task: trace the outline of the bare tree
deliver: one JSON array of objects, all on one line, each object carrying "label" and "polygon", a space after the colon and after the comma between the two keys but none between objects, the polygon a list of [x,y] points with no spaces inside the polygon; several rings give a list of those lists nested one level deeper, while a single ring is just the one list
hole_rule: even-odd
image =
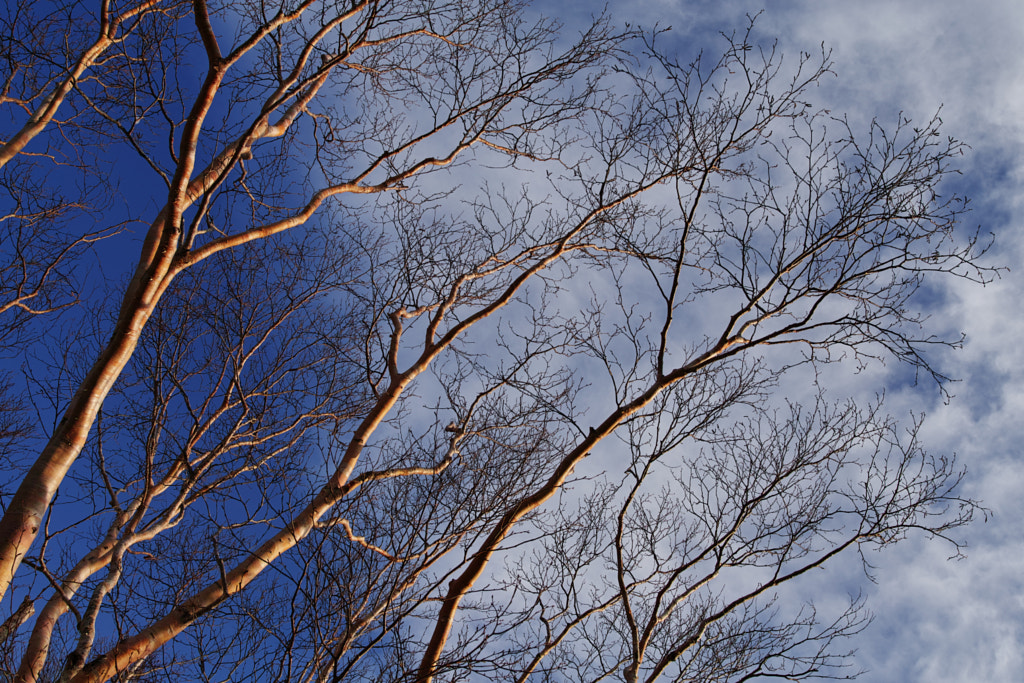
[{"label": "bare tree", "polygon": [[[2,103],[11,110],[0,163],[20,171],[9,198],[2,317],[10,347],[59,417],[5,499],[0,534],[0,586],[12,613],[1,631],[7,675],[18,682],[252,678],[287,681],[397,680],[734,680],[844,676],[847,660],[837,643],[865,625],[861,603],[826,617],[784,599],[787,584],[836,558],[895,543],[915,529],[947,540],[975,508],[955,493],[960,474],[950,460],[924,453],[912,425],[817,390],[789,397],[782,382],[842,359],[898,359],[942,383],[926,352],[930,345],[957,343],[929,335],[913,294],[931,273],[986,280],[975,241],[956,230],[962,202],[937,193],[962,146],[930,123],[874,125],[862,134],[807,103],[809,89],[830,71],[828,54],[802,55],[792,66],[746,31],[726,40],[721,58],[679,62],[655,34],[614,30],[603,16],[573,38],[523,5],[503,0],[193,3],[154,1],[128,4],[24,3],[8,9],[3,39],[12,56]],[[95,240],[99,258],[119,258],[135,224],[145,226],[129,271],[101,283],[118,294],[77,302],[89,275],[74,257]],[[47,379],[31,333],[57,314],[82,323],[71,334],[49,333],[61,380]],[[47,217],[87,205],[105,221],[90,232],[47,233]],[[27,199],[67,178],[80,179],[80,200],[53,199],[42,213]],[[37,442],[19,421],[0,445],[27,454]],[[81,336],[87,319],[103,336]]]}]

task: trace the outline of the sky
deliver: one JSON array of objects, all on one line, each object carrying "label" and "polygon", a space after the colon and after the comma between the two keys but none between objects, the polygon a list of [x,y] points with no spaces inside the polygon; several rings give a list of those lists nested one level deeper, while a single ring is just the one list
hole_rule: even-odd
[{"label": "sky", "polygon": [[[1024,517],[1024,464],[1019,451],[1024,439],[1024,318],[1021,314],[1024,289],[1022,221],[1024,217],[1024,51],[1024,3],[1012,0],[848,0],[710,1],[668,0],[640,3],[617,0],[608,5],[613,16],[644,25],[670,26],[679,41],[701,45],[717,32],[743,28],[745,14],[757,14],[758,35],[777,38],[784,55],[816,50],[822,43],[831,50],[836,74],[818,89],[819,103],[863,123],[875,116],[890,122],[899,111],[920,121],[939,111],[946,132],[971,145],[954,189],[971,197],[973,209],[964,222],[996,237],[987,262],[1009,268],[998,281],[983,287],[960,281],[945,284],[935,324],[967,333],[965,349],[943,356],[940,366],[959,381],[950,389],[955,396],[947,405],[926,386],[885,386],[885,375],[872,374],[850,390],[868,395],[885,388],[887,408],[895,414],[926,411],[923,442],[933,453],[954,453],[968,472],[962,492],[985,505],[989,513],[966,529],[966,559],[949,560],[950,546],[917,537],[871,560],[877,569],[874,584],[866,583],[865,593],[876,620],[857,640],[856,665],[868,670],[859,680],[875,682],[1019,681],[1024,667]],[[818,580],[817,590],[843,580],[843,567]]]},{"label": "sky", "polygon": [[[972,147],[961,163],[963,174],[950,189],[971,196],[973,209],[964,223],[996,238],[987,263],[1009,268],[998,281],[983,287],[962,281],[945,282],[935,323],[940,329],[963,330],[968,338],[963,350],[942,355],[939,368],[960,381],[950,388],[955,397],[946,404],[933,388],[893,381],[898,369],[887,368],[859,376],[855,385],[837,389],[868,399],[884,388],[888,410],[898,415],[927,413],[922,434],[926,446],[934,453],[955,453],[968,472],[962,493],[981,502],[989,512],[964,532],[968,545],[964,559],[949,560],[950,546],[917,537],[871,560],[875,567],[873,584],[856,575],[860,566],[842,565],[800,584],[800,589],[824,596],[862,585],[876,621],[857,640],[856,666],[868,670],[859,680],[874,682],[1019,681],[1024,670],[1024,536],[1019,528],[1024,517],[1024,460],[1018,455],[1024,439],[1024,306],[1024,270],[1018,267],[1024,256],[1024,164],[1024,50],[1024,4],[1017,0],[777,0],[609,0],[607,6],[613,21],[672,27],[671,38],[688,54],[707,44],[712,55],[718,31],[743,30],[747,16],[759,13],[756,31],[762,40],[778,39],[780,51],[794,58],[801,50],[815,52],[821,44],[832,51],[835,78],[827,78],[816,93],[817,103],[864,126],[875,116],[891,122],[900,111],[916,120],[926,120],[938,111],[947,131]],[[564,8],[537,3],[535,9],[572,19],[601,9],[605,0],[567,0]]]}]

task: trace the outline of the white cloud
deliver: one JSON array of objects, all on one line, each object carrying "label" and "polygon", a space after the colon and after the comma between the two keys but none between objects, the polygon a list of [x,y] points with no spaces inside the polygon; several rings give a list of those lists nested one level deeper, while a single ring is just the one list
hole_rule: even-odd
[{"label": "white cloud", "polygon": [[[947,283],[940,327],[966,331],[969,341],[962,352],[943,355],[944,368],[963,381],[952,388],[957,397],[949,406],[934,401],[922,435],[931,452],[956,454],[969,471],[964,493],[980,500],[994,513],[988,522],[973,525],[965,532],[971,546],[966,560],[946,562],[950,547],[919,539],[877,559],[879,583],[868,591],[877,622],[858,642],[858,664],[871,669],[864,681],[1017,681],[1024,666],[1024,536],[1019,529],[1024,516],[1024,459],[1019,456],[1024,437],[1024,275],[1018,267],[985,288],[963,282]],[[1024,240],[1020,232],[1024,209],[1024,53],[1024,4],[1016,0],[959,1],[874,0],[851,2],[800,0],[770,2],[757,23],[760,36],[779,38],[779,47],[789,58],[824,43],[833,50],[836,75],[820,88],[821,105],[849,114],[851,122],[865,126],[874,116],[890,124],[901,111],[919,121],[940,109],[946,132],[970,144],[956,189],[972,196],[974,209],[967,222],[997,236],[990,263],[1016,266],[1024,261]],[[664,0],[652,3],[613,2],[613,14],[646,25],[671,25],[682,50],[711,43],[717,30],[743,29],[743,14],[761,11],[762,0],[721,3]],[[902,387],[888,393],[889,408],[897,412],[921,408],[922,387]],[[866,393],[884,388],[870,383],[883,375],[873,371],[845,389]],[[823,579],[843,583],[843,569]]]},{"label": "white cloud", "polygon": [[[969,471],[964,490],[994,512],[988,524],[974,524],[966,533],[971,543],[966,560],[947,562],[948,546],[917,541],[879,559],[878,583],[870,602],[877,614],[876,624],[861,639],[858,661],[872,670],[866,681],[1016,681],[1024,665],[1021,648],[1024,632],[1024,537],[1018,527],[1024,516],[1024,463],[1018,454],[1024,438],[1024,360],[1023,277],[1015,270],[985,289],[960,282],[949,284],[950,306],[941,314],[969,335],[965,351],[947,356],[949,371],[964,381],[953,388],[958,399],[931,412],[923,436],[933,452],[956,452]],[[775,3],[764,16],[767,24],[784,32],[784,40],[798,45],[822,40],[833,47],[838,78],[827,94],[841,111],[854,111],[861,119],[902,109],[914,117],[926,116],[940,106],[947,131],[974,147],[965,160],[963,187],[976,199],[970,220],[997,234],[997,246],[991,262],[1015,265],[1021,262],[1022,170],[1024,91],[1024,55],[1016,47],[1024,43],[1024,4],[1006,2],[837,2]]]}]

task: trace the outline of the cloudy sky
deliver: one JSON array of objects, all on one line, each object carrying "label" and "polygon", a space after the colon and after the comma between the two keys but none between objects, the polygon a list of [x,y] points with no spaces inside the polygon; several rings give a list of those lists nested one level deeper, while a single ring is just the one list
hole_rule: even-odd
[{"label": "cloudy sky", "polygon": [[[680,50],[695,53],[704,45],[715,55],[717,33],[744,29],[747,16],[763,11],[756,22],[760,39],[778,38],[780,50],[795,59],[800,50],[815,52],[822,43],[832,52],[836,77],[827,79],[817,91],[818,103],[863,125],[877,115],[884,124],[902,112],[916,120],[926,120],[939,110],[946,131],[972,146],[953,189],[973,198],[965,230],[977,226],[997,239],[987,262],[1011,268],[985,288],[962,281],[948,282],[937,327],[966,332],[966,349],[942,356],[939,368],[960,381],[950,389],[956,398],[945,404],[933,386],[886,385],[885,371],[866,374],[856,385],[837,389],[870,397],[885,388],[888,409],[895,414],[926,411],[924,442],[934,453],[955,453],[968,472],[963,494],[980,501],[990,513],[967,529],[967,558],[949,561],[950,546],[918,537],[883,555],[869,558],[877,568],[874,585],[860,579],[876,621],[859,639],[856,664],[868,670],[861,680],[880,683],[1015,682],[1024,670],[1024,463],[1019,454],[1024,438],[1024,270],[1019,267],[1024,254],[1024,85],[1024,1],[1006,0],[607,0],[614,20],[668,27]],[[561,9],[549,0],[537,0],[536,9],[568,17],[600,11],[606,0],[568,0]],[[854,567],[844,566],[811,581],[810,592],[849,585]]]},{"label": "cloudy sky", "polygon": [[947,405],[922,386],[887,391],[887,405],[893,413],[927,410],[924,436],[931,452],[955,453],[968,470],[965,494],[981,501],[990,511],[987,522],[977,522],[967,530],[967,559],[948,561],[949,546],[916,539],[875,559],[877,584],[865,587],[876,621],[858,642],[858,664],[868,670],[861,681],[1019,681],[1024,667],[1024,508],[1024,462],[1019,454],[1024,438],[1024,320],[1024,273],[1019,266],[1024,250],[1020,225],[1024,222],[1024,169],[1021,162],[1024,144],[1024,4],[1017,0],[941,0],[753,1],[661,0],[645,3],[616,0],[609,5],[615,17],[650,25],[670,26],[681,45],[701,46],[719,31],[743,28],[744,15],[764,10],[757,23],[761,37],[775,36],[786,54],[816,50],[821,43],[832,49],[836,75],[818,91],[823,105],[850,115],[851,121],[890,120],[901,111],[919,121],[940,110],[946,131],[972,146],[955,189],[973,198],[968,228],[979,226],[997,237],[989,262],[1011,267],[999,281],[984,288],[962,282],[950,283],[939,324],[967,332],[967,348],[943,359],[942,367],[961,381],[952,388],[955,398]]}]

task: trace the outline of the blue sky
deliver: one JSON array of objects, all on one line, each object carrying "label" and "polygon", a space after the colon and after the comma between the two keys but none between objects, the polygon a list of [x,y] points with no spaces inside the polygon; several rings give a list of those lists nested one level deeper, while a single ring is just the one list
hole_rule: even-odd
[{"label": "blue sky", "polygon": [[[819,103],[862,124],[877,116],[884,122],[901,111],[919,121],[940,110],[946,132],[970,144],[955,190],[971,196],[973,209],[964,226],[993,233],[997,239],[988,262],[1010,267],[1000,280],[983,288],[961,281],[945,283],[933,321],[938,327],[965,331],[968,340],[964,350],[943,355],[941,367],[960,381],[951,388],[954,399],[945,405],[930,387],[892,382],[896,368],[875,369],[844,389],[867,396],[885,388],[888,409],[895,414],[927,412],[923,433],[926,446],[935,453],[955,453],[968,471],[964,492],[990,509],[988,521],[977,521],[966,530],[967,558],[949,561],[949,546],[917,538],[870,560],[877,568],[875,584],[863,583],[876,621],[858,640],[857,664],[869,670],[861,681],[1018,681],[1024,666],[1024,540],[1022,533],[1024,473],[1019,444],[1024,443],[1024,322],[1021,317],[1024,283],[1020,267],[1024,242],[1021,235],[1024,127],[1024,4],[1010,0],[855,1],[697,2],[662,0],[648,3],[611,2],[612,15],[647,25],[671,26],[680,46],[704,44],[715,31],[743,26],[743,16],[764,10],[757,22],[761,37],[777,36],[781,50],[790,57],[824,43],[832,52],[836,76],[818,88]],[[854,580],[857,568],[840,566],[817,580],[816,592]]]},{"label": "blue sky", "polygon": [[[863,131],[875,116],[889,126],[901,112],[922,122],[940,110],[946,132],[967,142],[973,148],[962,160],[963,175],[945,189],[971,195],[974,209],[962,227],[996,235],[987,264],[1011,267],[986,288],[961,280],[948,280],[929,293],[933,330],[967,334],[966,348],[937,355],[939,370],[961,380],[950,388],[956,398],[946,403],[933,384],[915,384],[904,366],[874,366],[831,387],[837,395],[852,395],[866,403],[884,390],[888,412],[905,417],[927,413],[922,434],[927,448],[936,453],[955,453],[968,471],[963,494],[980,501],[990,512],[962,533],[968,539],[967,558],[949,561],[951,546],[915,537],[894,550],[868,558],[875,567],[875,584],[865,580],[857,557],[810,577],[794,589],[828,604],[862,588],[876,617],[873,626],[858,638],[856,666],[867,669],[864,681],[1016,681],[1024,667],[1024,543],[1019,527],[1024,515],[1024,464],[1018,454],[1024,437],[1020,416],[1024,409],[1024,319],[1021,315],[1024,280],[1017,266],[1024,255],[1021,153],[1024,149],[1024,55],[1024,4],[1007,0],[858,1],[836,2],[791,1],[613,0],[607,6],[613,21],[673,28],[666,36],[685,58],[705,46],[715,56],[720,48],[717,32],[743,31],[747,16],[759,13],[756,33],[761,41],[775,39],[791,65],[801,50],[815,52],[822,43],[832,51],[835,74],[814,91],[815,104],[847,117]],[[592,0],[569,1],[564,8],[535,4],[533,10],[562,16],[568,25],[604,5]],[[104,276],[116,280],[116,267]]]}]

